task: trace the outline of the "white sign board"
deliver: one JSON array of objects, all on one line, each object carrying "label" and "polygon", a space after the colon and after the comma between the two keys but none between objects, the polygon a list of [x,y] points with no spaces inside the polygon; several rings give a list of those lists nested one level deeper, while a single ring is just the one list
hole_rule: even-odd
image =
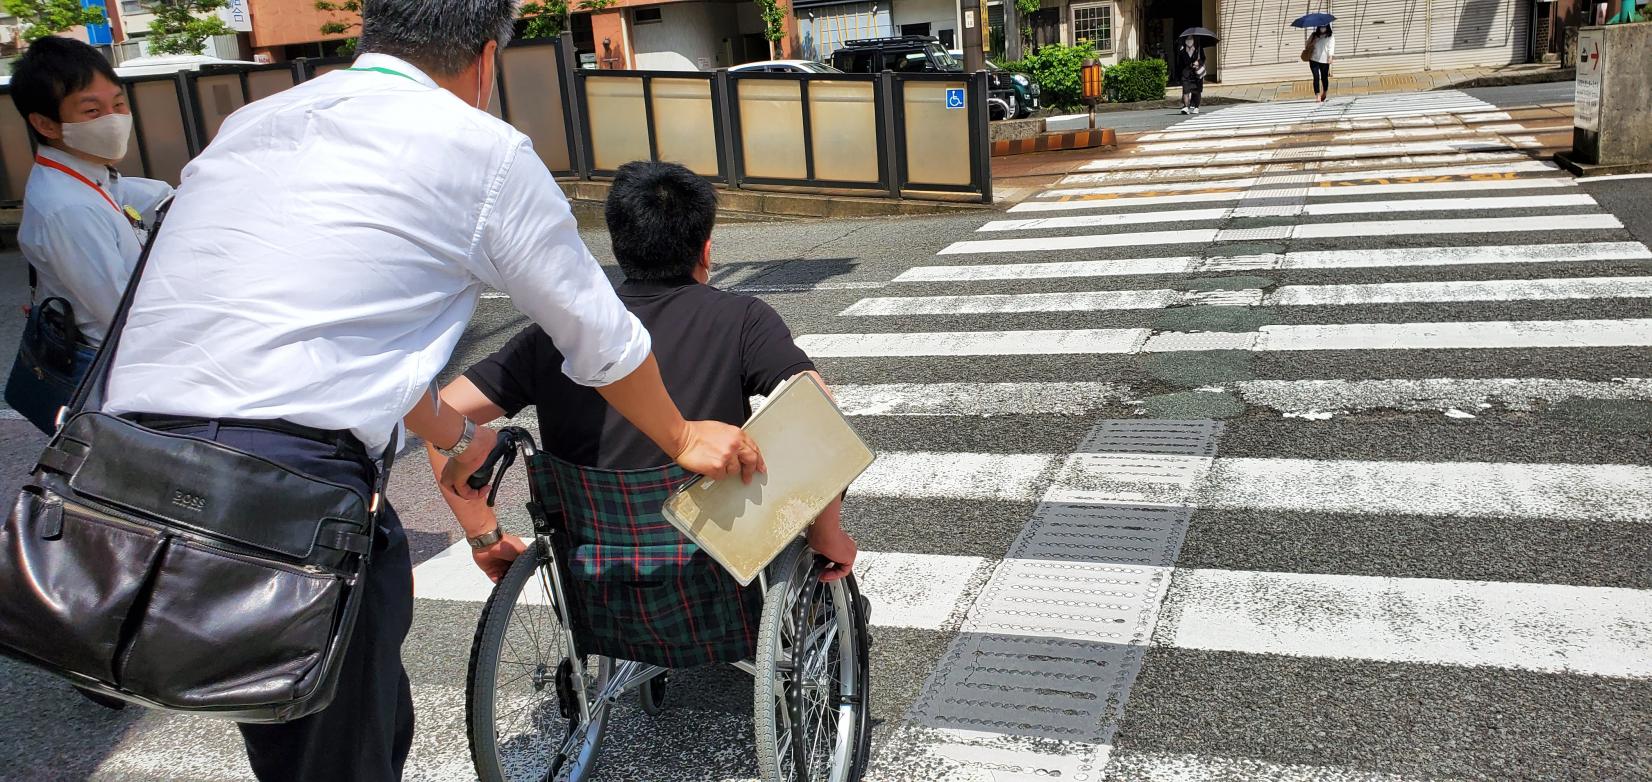
[{"label": "white sign board", "polygon": [[964,27],[970,29],[975,28],[975,18],[976,12],[973,10],[966,10],[964,13]]},{"label": "white sign board", "polygon": [[1576,72],[1574,122],[1577,128],[1595,132],[1600,131],[1600,109],[1602,77],[1605,70],[1604,30],[1585,29],[1578,32],[1578,62]]},{"label": "white sign board", "polygon": [[238,32],[252,32],[252,26],[249,7],[249,0],[227,0],[227,4],[218,10],[219,16],[229,27]]}]

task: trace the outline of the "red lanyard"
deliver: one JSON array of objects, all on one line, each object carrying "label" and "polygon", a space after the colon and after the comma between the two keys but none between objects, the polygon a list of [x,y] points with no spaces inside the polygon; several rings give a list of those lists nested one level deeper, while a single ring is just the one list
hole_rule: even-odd
[{"label": "red lanyard", "polygon": [[127,217],[125,211],[121,209],[104,189],[80,173],[62,164],[37,154],[35,159],[36,163],[56,170],[66,174],[98,192],[114,209],[124,217]]}]

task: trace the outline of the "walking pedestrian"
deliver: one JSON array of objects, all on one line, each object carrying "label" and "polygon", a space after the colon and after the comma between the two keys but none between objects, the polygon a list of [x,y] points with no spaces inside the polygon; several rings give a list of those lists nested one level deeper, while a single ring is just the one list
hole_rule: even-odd
[{"label": "walking pedestrian", "polygon": [[1324,102],[1328,96],[1330,67],[1334,59],[1334,36],[1331,26],[1327,24],[1317,28],[1308,41],[1306,51],[1314,83],[1314,91],[1319,102]]},{"label": "walking pedestrian", "polygon": [[[454,350],[485,286],[501,290],[556,343],[569,381],[591,388],[680,466],[708,477],[749,476],[763,467],[755,443],[727,422],[686,421],[663,385],[648,331],[625,307],[580,237],[568,203],[525,135],[487,113],[498,49],[511,34],[517,0],[364,0],[358,57],[352,65],[244,107],[227,120],[211,145],[186,166],[176,199],[151,249],[113,359],[104,412],[131,417],[146,427],[199,437],[371,497],[376,482],[372,456],[395,440],[398,421],[448,458],[439,483],[466,498],[480,496],[465,483],[497,442],[494,434],[426,392]],[[285,723],[240,725],[252,771],[265,782],[392,782],[401,778],[414,730],[413,704],[400,650],[413,618],[412,570],[407,536],[388,503],[379,506],[361,607],[338,669],[336,692],[324,710]],[[479,557],[509,559],[505,541],[472,539]],[[210,639],[211,625],[193,630]]]},{"label": "walking pedestrian", "polygon": [[1203,82],[1207,72],[1205,53],[1195,36],[1188,35],[1182,38],[1180,48],[1177,53],[1177,70],[1182,84],[1182,107],[1180,113],[1198,115],[1201,102]]}]

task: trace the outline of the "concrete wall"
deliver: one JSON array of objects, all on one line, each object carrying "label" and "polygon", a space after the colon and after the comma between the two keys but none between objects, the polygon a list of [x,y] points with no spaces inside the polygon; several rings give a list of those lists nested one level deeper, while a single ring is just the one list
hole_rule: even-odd
[{"label": "concrete wall", "polygon": [[628,14],[625,10],[611,8],[591,14],[594,49],[601,69],[628,69],[632,67],[631,50],[628,32]]},{"label": "concrete wall", "polygon": [[682,71],[709,70],[725,66],[721,41],[739,30],[733,5],[725,3],[684,2],[659,6],[662,21],[654,23],[631,23],[634,67],[643,70],[669,70]]},{"label": "concrete wall", "polygon": [[351,22],[358,21],[348,14],[319,11],[314,7],[314,0],[256,0],[251,6],[251,45],[257,49],[354,37],[357,33],[356,28],[342,35],[324,36],[320,31],[322,25],[331,21]]},{"label": "concrete wall", "polygon": [[[1652,115],[1652,91],[1647,88],[1649,73],[1647,64],[1652,62],[1652,22],[1645,23],[1610,25],[1598,28],[1586,28],[1590,33],[1598,30],[1602,38],[1598,73],[1600,81],[1598,132],[1589,131],[1580,126],[1574,131],[1574,149],[1583,162],[1611,166],[1634,166],[1636,170],[1652,170],[1652,124],[1645,119]],[[1579,63],[1579,75],[1598,63]]]},{"label": "concrete wall", "polygon": [[940,30],[949,29],[954,31],[954,46],[961,46],[961,38],[957,21],[959,6],[958,0],[894,0],[891,7],[891,20],[898,35],[900,25],[926,23],[931,25],[930,34],[940,38]]}]

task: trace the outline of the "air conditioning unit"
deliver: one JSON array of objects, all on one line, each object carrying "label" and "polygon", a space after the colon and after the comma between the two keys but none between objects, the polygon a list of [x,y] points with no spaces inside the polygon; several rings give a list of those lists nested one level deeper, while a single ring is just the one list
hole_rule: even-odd
[{"label": "air conditioning unit", "polygon": [[19,36],[17,28],[6,26],[0,27],[0,45],[9,44],[13,43],[18,40]]}]

